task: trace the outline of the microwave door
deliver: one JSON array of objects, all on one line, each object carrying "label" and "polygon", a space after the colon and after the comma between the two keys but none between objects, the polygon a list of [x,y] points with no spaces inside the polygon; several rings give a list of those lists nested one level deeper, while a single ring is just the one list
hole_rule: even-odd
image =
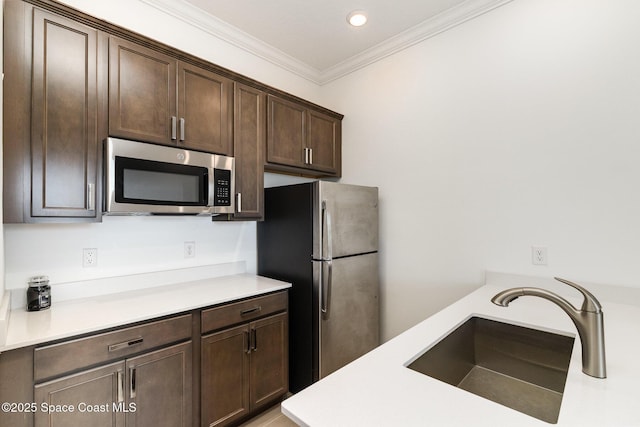
[{"label": "microwave door", "polygon": [[118,158],[116,162],[116,177],[115,200],[125,209],[132,209],[135,213],[140,211],[160,214],[169,213],[192,214],[200,213],[203,207],[207,207],[208,202],[209,172],[208,168],[196,166],[175,164],[128,158]]},{"label": "microwave door", "polygon": [[220,156],[208,153],[113,138],[108,138],[105,143],[105,213],[120,215],[149,215],[153,214],[176,215],[209,215],[221,213],[233,213],[234,177],[234,161],[232,157]]}]

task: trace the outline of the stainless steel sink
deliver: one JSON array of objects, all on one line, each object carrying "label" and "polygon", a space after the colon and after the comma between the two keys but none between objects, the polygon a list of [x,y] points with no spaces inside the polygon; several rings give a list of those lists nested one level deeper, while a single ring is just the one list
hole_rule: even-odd
[{"label": "stainless steel sink", "polygon": [[574,342],[574,337],[555,334],[478,317],[473,316],[407,366],[411,369],[549,423],[557,423],[568,369]]}]

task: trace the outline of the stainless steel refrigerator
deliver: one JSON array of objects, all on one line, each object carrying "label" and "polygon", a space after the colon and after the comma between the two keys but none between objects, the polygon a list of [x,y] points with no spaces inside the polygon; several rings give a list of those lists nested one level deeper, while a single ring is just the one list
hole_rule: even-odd
[{"label": "stainless steel refrigerator", "polygon": [[379,278],[378,255],[378,188],[319,181],[309,183],[265,189],[265,219],[257,225],[258,259],[258,274],[293,283],[289,295],[289,329],[290,391],[297,392],[371,350],[379,344]]}]

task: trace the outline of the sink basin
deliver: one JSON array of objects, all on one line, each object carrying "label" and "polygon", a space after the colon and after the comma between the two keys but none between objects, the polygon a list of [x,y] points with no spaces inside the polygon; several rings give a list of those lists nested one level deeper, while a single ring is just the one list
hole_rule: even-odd
[{"label": "sink basin", "polygon": [[411,369],[549,423],[557,423],[568,369],[575,338],[478,317],[471,317],[407,366]]}]

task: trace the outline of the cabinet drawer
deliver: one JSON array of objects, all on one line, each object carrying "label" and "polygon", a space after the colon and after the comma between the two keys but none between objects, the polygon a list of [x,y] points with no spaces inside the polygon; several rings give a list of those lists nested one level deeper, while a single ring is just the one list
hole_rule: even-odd
[{"label": "cabinet drawer", "polygon": [[192,319],[190,314],[173,318],[78,339],[34,349],[34,378],[36,382],[88,366],[110,361],[181,340],[190,338],[192,333]]},{"label": "cabinet drawer", "polygon": [[286,291],[270,295],[255,298],[214,308],[202,311],[202,315],[201,319],[202,325],[202,333],[206,333],[210,331],[226,327],[258,318],[287,309],[288,295]]}]

